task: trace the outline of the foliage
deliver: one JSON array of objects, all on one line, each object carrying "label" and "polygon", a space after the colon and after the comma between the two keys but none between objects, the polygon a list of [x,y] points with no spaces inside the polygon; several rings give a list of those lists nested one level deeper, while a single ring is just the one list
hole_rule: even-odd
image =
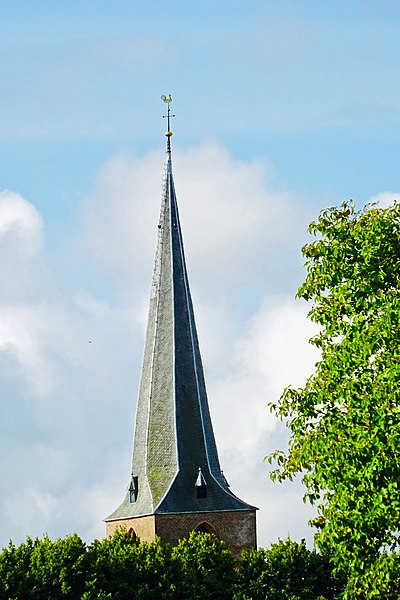
[{"label": "foliage", "polygon": [[308,501],[318,506],[318,516],[313,523],[321,530],[316,536],[317,545],[330,551],[338,569],[350,576],[345,598],[399,598],[395,583],[398,562],[400,509],[400,320],[400,206],[396,204],[385,209],[369,206],[357,213],[351,201],[323,211],[318,221],[310,224],[309,231],[317,239],[303,248],[307,270],[306,280],[298,290],[298,297],[314,302],[309,315],[320,327],[320,333],[310,341],[321,350],[322,358],[303,389],[287,388],[278,402],[270,406],[287,424],[291,431],[288,454],[277,451],[269,458],[277,460],[277,468],[271,476],[281,481],[303,471]]},{"label": "foliage", "polygon": [[245,552],[240,560],[234,559],[223,542],[211,534],[193,533],[173,548],[157,539],[151,543],[141,543],[124,532],[117,532],[113,537],[95,541],[87,547],[76,534],[52,543],[47,536],[43,539],[29,539],[18,547],[11,544],[0,553],[0,600],[173,600],[332,600],[339,588],[332,578],[328,562],[320,555],[307,549],[304,542],[280,541],[268,550]]},{"label": "foliage", "polygon": [[118,600],[132,599],[139,600],[146,600],[164,598],[174,598],[175,582],[178,572],[174,565],[170,546],[163,543],[158,539],[151,543],[142,543],[128,533],[122,531],[100,541],[96,539],[88,549],[89,563],[86,591],[82,600],[94,600],[100,598]]},{"label": "foliage", "polygon": [[189,537],[181,540],[173,550],[173,556],[180,566],[181,576],[179,582],[179,598],[190,600],[228,600],[232,598],[233,586],[235,579],[235,560],[229,551],[225,543],[212,534],[192,532]]},{"label": "foliage", "polygon": [[31,600],[55,600],[59,599],[72,600],[80,598],[84,589],[87,563],[86,546],[76,534],[63,539],[59,539],[53,542],[46,536],[43,540],[28,538],[26,542],[17,547],[10,542],[8,548],[4,549],[0,555],[0,600]]},{"label": "foliage", "polygon": [[76,534],[72,536],[52,542],[47,536],[42,539],[29,539],[18,547],[11,543],[0,554],[0,600],[71,600],[81,598],[85,600],[139,600],[178,599],[221,600],[231,598],[235,574],[235,561],[224,543],[212,535],[192,533],[189,538],[181,540],[177,547],[173,548],[157,539],[151,543],[142,543],[124,531],[119,531],[114,536],[101,540],[94,540],[88,548]]},{"label": "foliage", "polygon": [[331,600],[337,597],[343,586],[332,576],[332,569],[328,559],[314,551],[308,550],[304,540],[298,543],[288,538],[287,540],[280,540],[268,549],[261,549],[243,553],[241,561],[239,565],[237,591],[235,595],[235,600]]}]

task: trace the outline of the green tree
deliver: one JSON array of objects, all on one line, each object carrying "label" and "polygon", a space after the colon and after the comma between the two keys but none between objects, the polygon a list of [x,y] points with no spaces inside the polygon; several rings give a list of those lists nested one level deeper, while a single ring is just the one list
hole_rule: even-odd
[{"label": "green tree", "polygon": [[280,540],[268,549],[260,549],[243,553],[238,569],[238,582],[236,588],[235,600],[332,600],[338,596],[344,586],[332,576],[332,568],[327,558],[313,550],[308,550],[303,539],[300,543],[288,539]]},{"label": "green tree", "polygon": [[270,459],[275,459],[277,467],[271,476],[279,480],[290,479],[302,471],[308,501],[318,506],[318,515],[313,524],[320,528],[315,540],[320,548],[329,550],[338,569],[349,576],[345,598],[398,598],[399,593],[395,583],[398,562],[400,510],[400,209],[398,203],[385,209],[369,206],[357,213],[351,201],[321,212],[318,221],[310,224],[309,231],[317,239],[303,247],[307,270],[306,280],[298,290],[298,296],[313,303],[309,315],[320,327],[320,332],[310,341],[321,350],[321,359],[303,389],[287,388],[278,402],[271,405],[272,410],[286,422],[291,431],[288,453],[277,451]]},{"label": "green tree", "polygon": [[43,540],[37,538],[33,541],[30,537],[18,547],[11,543],[0,553],[0,600],[16,599],[21,600],[73,600],[81,597],[84,589],[86,574],[86,544],[75,534],[53,542],[46,535]]},{"label": "green tree", "polygon": [[177,598],[184,600],[232,600],[233,588],[236,579],[235,568],[236,562],[226,545],[213,534],[192,532],[189,537],[181,540],[173,550],[173,555],[179,566],[180,575],[177,580],[178,592]]},{"label": "green tree", "polygon": [[85,583],[87,564],[86,545],[76,533],[65,538],[52,541],[46,536],[42,541],[38,541],[34,546],[31,558],[31,572],[36,584],[31,597],[35,599],[68,599],[73,600],[80,597],[83,592]]},{"label": "green tree", "polygon": [[10,541],[9,546],[3,549],[0,555],[0,600],[16,599],[25,600],[29,599],[29,594],[32,587],[32,582],[30,579],[30,562],[34,541],[29,537],[26,542],[16,546]]},{"label": "green tree", "polygon": [[88,569],[86,590],[82,597],[83,600],[111,599],[116,600],[153,600],[175,598],[176,582],[178,575],[172,556],[172,550],[168,544],[164,544],[158,539],[151,543],[141,542],[125,532],[118,532],[111,536],[100,541],[96,540],[89,546],[88,553],[89,568]]}]

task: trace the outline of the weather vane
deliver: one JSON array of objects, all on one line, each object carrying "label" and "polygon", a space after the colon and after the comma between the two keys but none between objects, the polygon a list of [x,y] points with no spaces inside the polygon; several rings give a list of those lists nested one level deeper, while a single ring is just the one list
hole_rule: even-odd
[{"label": "weather vane", "polygon": [[172,97],[170,93],[168,98],[166,95],[161,95],[161,98],[163,102],[167,104],[167,115],[163,115],[163,118],[167,117],[167,131],[165,134],[167,137],[167,152],[169,153],[171,152],[170,141],[170,137],[173,135],[171,130],[170,129],[170,118],[175,116],[174,114],[170,115],[170,104],[172,101]]}]

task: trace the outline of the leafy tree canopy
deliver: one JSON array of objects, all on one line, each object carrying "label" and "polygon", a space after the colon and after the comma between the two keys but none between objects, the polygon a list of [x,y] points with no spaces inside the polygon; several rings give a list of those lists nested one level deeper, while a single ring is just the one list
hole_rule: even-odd
[{"label": "leafy tree canopy", "polygon": [[88,570],[86,584],[86,590],[83,596],[83,600],[95,600],[99,598],[117,600],[133,599],[138,600],[153,600],[175,598],[176,582],[178,571],[174,565],[172,559],[171,547],[157,539],[151,543],[141,543],[138,539],[123,531],[119,531],[113,536],[101,540],[96,540],[88,547]]},{"label": "leafy tree canopy", "polygon": [[331,600],[338,597],[343,585],[333,577],[330,563],[328,558],[314,551],[308,550],[304,540],[298,543],[288,538],[271,545],[270,549],[261,549],[243,553],[238,569],[238,582],[235,600]]},{"label": "leafy tree canopy", "polygon": [[307,550],[304,543],[298,544],[290,540],[280,541],[269,549],[244,553],[240,560],[234,559],[223,542],[211,534],[193,533],[173,548],[157,539],[151,543],[141,543],[125,532],[117,532],[113,537],[94,541],[87,547],[76,534],[53,542],[48,538],[29,540],[19,546],[11,544],[0,553],[0,600],[247,600],[332,600],[337,586],[332,578],[328,561],[314,552]]},{"label": "leafy tree canopy", "polygon": [[43,540],[28,538],[26,542],[16,547],[11,541],[8,547],[0,553],[0,600],[54,600],[61,598],[68,600],[73,600],[81,597],[84,589],[88,564],[87,561],[86,546],[79,536],[75,534],[52,542],[46,535]]},{"label": "leafy tree canopy", "polygon": [[192,532],[189,537],[180,540],[177,546],[173,548],[173,555],[180,567],[180,571],[183,576],[178,580],[179,598],[190,600],[231,600],[235,578],[235,560],[224,542],[219,539],[213,534]]},{"label": "leafy tree canopy", "polygon": [[318,221],[310,224],[309,231],[316,239],[302,248],[307,270],[306,280],[298,289],[298,297],[313,302],[309,315],[320,327],[320,332],[310,341],[321,350],[321,358],[313,374],[302,389],[287,388],[278,402],[271,405],[272,410],[286,422],[291,431],[288,453],[277,451],[269,458],[276,460],[277,468],[271,475],[277,480],[290,479],[302,471],[308,500],[317,505],[319,513],[313,524],[320,528],[315,540],[321,549],[329,549],[339,570],[350,575],[345,598],[399,598],[395,574],[398,562],[400,519],[400,206],[396,204],[386,208],[367,206],[361,213],[355,210],[354,203],[350,201],[321,212]]}]

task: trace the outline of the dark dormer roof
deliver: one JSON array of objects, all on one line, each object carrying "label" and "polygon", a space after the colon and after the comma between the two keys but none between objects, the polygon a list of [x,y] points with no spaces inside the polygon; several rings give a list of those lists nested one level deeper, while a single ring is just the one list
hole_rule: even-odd
[{"label": "dark dormer roof", "polygon": [[199,466],[197,477],[195,484],[196,487],[206,487],[207,485],[207,483],[202,472],[200,467]]},{"label": "dark dormer roof", "polygon": [[[202,512],[207,511],[246,510],[254,508],[236,497],[230,490],[221,471],[210,415],[202,363],[185,260],[183,242],[173,177],[171,155],[169,150],[166,166],[158,235],[144,354],[137,407],[132,466],[132,476],[137,484],[136,501],[131,501],[136,495],[128,491],[122,505],[105,520],[110,520],[156,513]],[[207,498],[197,498],[194,482],[198,468],[207,484]]]}]

